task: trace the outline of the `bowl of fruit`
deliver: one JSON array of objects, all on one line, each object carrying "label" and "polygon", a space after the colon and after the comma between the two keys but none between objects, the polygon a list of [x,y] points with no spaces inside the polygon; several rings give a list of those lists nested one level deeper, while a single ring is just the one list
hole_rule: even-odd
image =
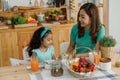
[{"label": "bowl of fruit", "polygon": [[83,57],[79,57],[81,58],[75,58],[71,60],[68,60],[66,63],[66,65],[70,74],[75,77],[82,78],[86,78],[92,75],[95,69],[95,65],[88,60],[90,59]]}]

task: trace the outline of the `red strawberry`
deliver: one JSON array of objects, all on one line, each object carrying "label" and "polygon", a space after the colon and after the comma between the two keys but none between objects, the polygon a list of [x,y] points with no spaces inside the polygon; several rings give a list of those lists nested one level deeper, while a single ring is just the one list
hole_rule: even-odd
[{"label": "red strawberry", "polygon": [[82,67],[78,70],[81,72],[85,72],[85,68]]}]

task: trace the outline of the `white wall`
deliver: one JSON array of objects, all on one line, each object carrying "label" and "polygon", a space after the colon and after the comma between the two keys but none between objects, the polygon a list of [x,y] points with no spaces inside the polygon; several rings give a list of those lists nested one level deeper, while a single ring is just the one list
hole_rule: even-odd
[{"label": "white wall", "polygon": [[116,50],[120,52],[120,8],[119,10],[120,6],[120,0],[109,0],[109,13],[108,24],[109,28],[108,26],[109,30],[108,34],[113,36],[117,41]]}]

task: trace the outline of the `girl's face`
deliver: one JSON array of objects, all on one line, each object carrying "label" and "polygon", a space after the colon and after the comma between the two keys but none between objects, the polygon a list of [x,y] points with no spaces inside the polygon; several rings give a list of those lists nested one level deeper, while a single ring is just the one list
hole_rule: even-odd
[{"label": "girl's face", "polygon": [[89,28],[91,23],[90,17],[88,16],[84,10],[85,9],[81,9],[80,12],[79,16],[80,14],[79,19],[81,26],[82,27]]},{"label": "girl's face", "polygon": [[43,39],[42,44],[44,47],[48,47],[52,45],[52,34],[50,33],[46,35]]}]

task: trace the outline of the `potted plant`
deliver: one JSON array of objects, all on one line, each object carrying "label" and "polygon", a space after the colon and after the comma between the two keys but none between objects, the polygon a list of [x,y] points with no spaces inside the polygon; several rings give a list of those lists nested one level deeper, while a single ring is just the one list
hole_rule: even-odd
[{"label": "potted plant", "polygon": [[117,42],[116,42],[115,38],[114,38],[111,36],[105,36],[99,41],[101,53],[101,57],[105,57],[110,58],[112,54],[113,52],[114,54],[114,48]]}]

